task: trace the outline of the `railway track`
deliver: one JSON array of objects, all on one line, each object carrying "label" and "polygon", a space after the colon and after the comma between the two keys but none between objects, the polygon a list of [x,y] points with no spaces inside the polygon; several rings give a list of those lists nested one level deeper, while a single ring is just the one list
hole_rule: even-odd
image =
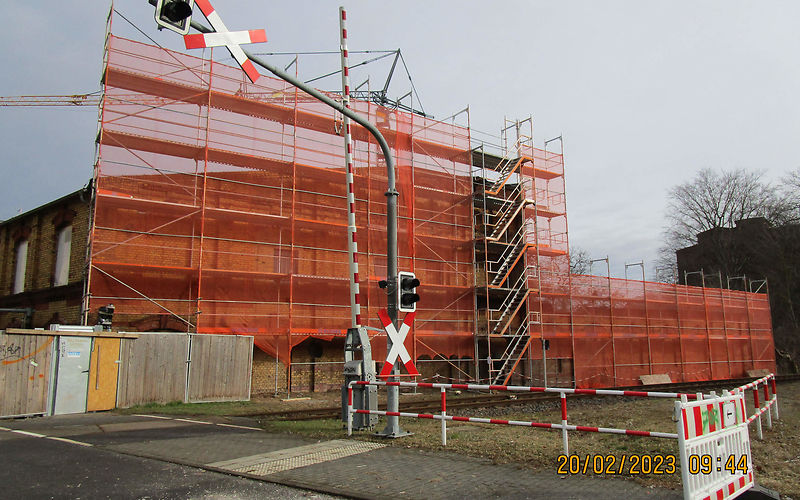
[{"label": "railway track", "polygon": [[[490,394],[480,394],[466,393],[456,394],[449,392],[447,402],[448,410],[466,408],[481,408],[518,405],[534,402],[558,401],[560,397],[557,393],[542,393],[506,392]],[[717,389],[729,389],[751,382],[753,378],[745,378],[655,385],[618,387],[611,389],[624,390],[641,390],[645,387],[647,391],[678,392],[694,393]],[[269,420],[303,420],[336,419],[340,418],[342,410],[340,406],[322,408],[247,414],[249,416]],[[434,397],[402,402],[401,410],[405,412],[437,412],[440,408],[441,401],[438,392]],[[800,380],[800,375],[785,375],[776,377],[777,383]],[[579,394],[571,397],[588,397],[601,398],[605,396]],[[379,409],[386,410],[385,405],[379,404]]]}]

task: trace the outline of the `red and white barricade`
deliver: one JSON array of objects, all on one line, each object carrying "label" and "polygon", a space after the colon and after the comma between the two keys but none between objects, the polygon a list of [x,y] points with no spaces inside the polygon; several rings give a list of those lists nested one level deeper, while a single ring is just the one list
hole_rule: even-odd
[{"label": "red and white barricade", "polygon": [[677,426],[682,479],[685,499],[709,499],[722,500],[736,497],[753,486],[754,482],[750,443],[744,397],[741,392],[729,393],[726,390],[724,395],[690,402],[685,397],[674,403],[679,416]]},{"label": "red and white barricade", "polygon": [[[352,435],[352,417],[355,413],[440,420],[442,429],[442,444],[446,445],[446,422],[451,421],[496,424],[561,430],[565,455],[569,455],[568,431],[605,433],[674,439],[678,440],[685,499],[720,500],[734,498],[751,488],[754,483],[748,424],[755,420],[760,423],[761,414],[778,418],[776,389],[774,375],[770,375],[726,392],[722,396],[680,393],[602,389],[571,389],[567,388],[411,382],[355,381],[348,385],[347,434]],[[677,416],[677,433],[671,433],[600,427],[581,426],[568,424],[566,394],[604,395],[680,399],[674,404]],[[547,423],[446,415],[446,389],[559,393],[561,404],[561,423]],[[355,409],[353,405],[353,385],[380,385],[441,390],[441,411],[432,414]],[[755,413],[748,418],[744,395],[747,389],[754,389]],[[763,385],[765,404],[761,407],[758,390]]]},{"label": "red and white barricade", "polygon": [[[754,414],[747,419],[747,423],[756,422],[756,436],[759,440],[763,440],[762,415],[766,415],[767,423],[768,428],[772,429],[772,419],[779,419],[777,395],[777,389],[774,374],[770,374],[752,382],[736,388],[733,392],[740,392],[744,395],[748,389],[752,389],[754,408]],[[763,385],[763,391],[764,405],[762,406],[759,394],[759,385]],[[770,396],[770,386],[772,390],[772,394]]]},{"label": "red and white barricade", "polygon": [[[438,420],[442,420],[442,444],[446,446],[446,421],[482,423],[542,428],[562,431],[564,454],[569,455],[568,432],[572,431],[619,434],[646,437],[677,439],[678,434],[652,431],[573,425],[567,424],[567,415],[566,394],[581,394],[668,398],[675,399],[681,397],[689,399],[698,397],[693,394],[658,392],[592,389],[549,388],[541,387],[465,384],[425,383],[421,382],[352,381],[348,388],[347,427],[348,436],[352,434],[352,415],[357,413]],[[561,423],[547,423],[446,415],[446,389],[469,390],[484,390],[518,392],[540,392],[559,393],[561,397]],[[440,414],[431,414],[354,409],[352,395],[354,385],[378,385],[403,387],[441,389],[441,407]]]}]

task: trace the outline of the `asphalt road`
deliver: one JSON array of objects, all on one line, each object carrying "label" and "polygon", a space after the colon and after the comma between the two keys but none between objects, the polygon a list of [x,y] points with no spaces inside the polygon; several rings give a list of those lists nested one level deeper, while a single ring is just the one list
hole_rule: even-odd
[{"label": "asphalt road", "polygon": [[103,498],[126,499],[303,499],[307,498],[322,499],[340,498],[284,486],[157,460],[122,454],[96,447],[82,446],[72,443],[9,432],[0,432],[0,498],[51,499],[99,499]]}]

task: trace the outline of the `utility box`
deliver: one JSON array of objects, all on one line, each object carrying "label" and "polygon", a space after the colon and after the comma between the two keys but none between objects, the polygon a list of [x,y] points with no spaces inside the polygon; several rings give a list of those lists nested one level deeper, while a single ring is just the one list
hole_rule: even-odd
[{"label": "utility box", "polygon": [[[347,418],[348,394],[348,385],[354,381],[367,381],[374,382],[376,378],[376,370],[375,363],[371,357],[371,350],[367,333],[364,327],[349,329],[345,341],[345,360],[343,373],[344,381],[342,388],[342,420],[346,422]],[[353,385],[353,410],[362,409],[377,410],[377,386]],[[379,416],[374,414],[354,414],[352,428],[356,430],[369,429],[377,425]],[[361,359],[354,359],[356,351],[361,353]]]}]

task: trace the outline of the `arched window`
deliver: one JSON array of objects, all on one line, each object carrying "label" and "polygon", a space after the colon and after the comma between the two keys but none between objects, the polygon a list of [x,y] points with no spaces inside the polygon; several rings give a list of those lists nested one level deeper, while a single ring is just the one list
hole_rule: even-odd
[{"label": "arched window", "polygon": [[54,272],[54,286],[66,285],[69,280],[69,274],[71,247],[72,231],[72,225],[67,225],[58,230],[57,234],[55,267]]},{"label": "arched window", "polygon": [[23,239],[18,241],[15,253],[15,269],[12,293],[15,294],[23,292],[25,288],[25,280],[28,246],[28,239]]}]

